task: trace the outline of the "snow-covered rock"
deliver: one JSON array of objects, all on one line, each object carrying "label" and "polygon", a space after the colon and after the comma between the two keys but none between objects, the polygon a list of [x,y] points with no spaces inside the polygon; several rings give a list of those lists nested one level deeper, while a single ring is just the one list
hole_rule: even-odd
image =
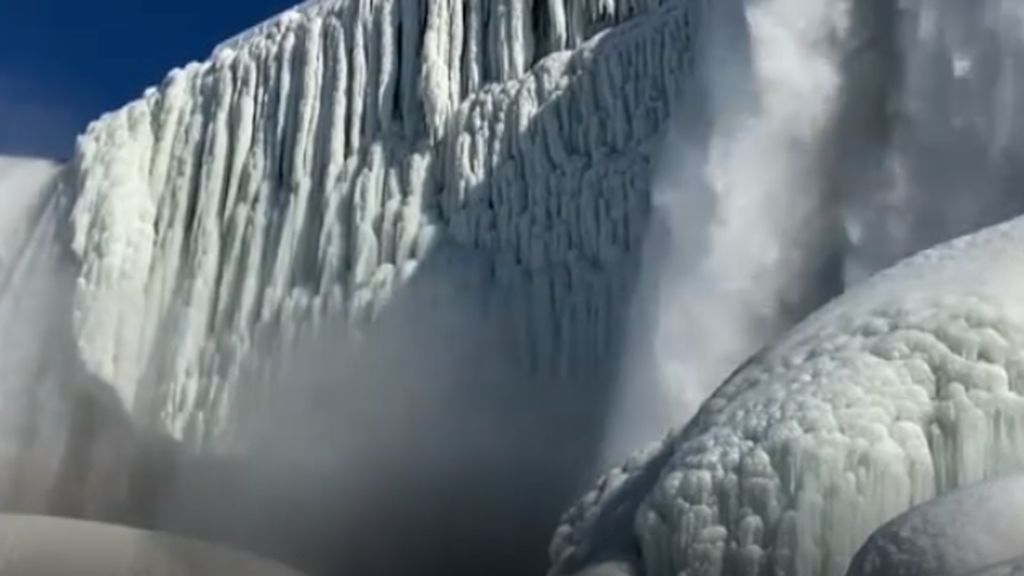
[{"label": "snow-covered rock", "polygon": [[1024,550],[1024,476],[1011,475],[953,491],[912,509],[889,522],[873,534],[855,556],[846,576],[885,576],[895,574],[910,576],[956,576],[970,574],[997,566],[1021,555]]},{"label": "snow-covered rock", "polygon": [[724,383],[689,424],[670,440],[669,456],[654,459],[624,474],[615,473],[568,514],[552,549],[555,573],[572,574],[593,563],[630,560],[648,576],[776,573],[819,576],[843,574],[855,552],[872,531],[901,512],[949,490],[1024,467],[1024,305],[1019,296],[1024,284],[1024,220],[1015,220],[921,253],[885,272],[818,311],[776,343],[755,356]]},{"label": "snow-covered rock", "polygon": [[301,576],[296,571],[246,553],[173,536],[98,523],[46,517],[3,515],[0,519],[0,572],[6,576],[206,576]]},{"label": "snow-covered rock", "polygon": [[274,351],[288,346],[288,337],[325,318],[340,316],[355,326],[372,317],[411,276],[442,237],[490,258],[494,283],[507,288],[502,307],[518,310],[519,334],[509,352],[540,372],[597,378],[609,361],[647,214],[651,155],[688,73],[694,3],[653,0],[497,0],[485,3],[456,0],[334,1],[306,3],[218,47],[210,60],[173,71],[159,88],[89,126],[70,169],[73,252],[82,265],[74,298],[76,340],[86,367],[114,385],[126,405],[144,421],[160,423],[176,436],[211,442],[221,437],[240,396],[259,385],[242,382],[241,373],[262,373],[260,342]]}]

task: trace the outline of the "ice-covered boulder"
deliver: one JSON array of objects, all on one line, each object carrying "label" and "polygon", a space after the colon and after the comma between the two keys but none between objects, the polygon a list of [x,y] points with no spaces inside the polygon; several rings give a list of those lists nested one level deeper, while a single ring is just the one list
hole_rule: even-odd
[{"label": "ice-covered boulder", "polygon": [[857,549],[876,528],[903,511],[949,490],[1023,468],[1024,462],[1024,259],[1024,220],[1015,220],[926,251],[895,266],[818,311],[774,345],[763,350],[725,382],[687,426],[668,440],[666,454],[611,474],[568,515],[553,544],[554,573],[571,574],[597,562],[630,561],[647,576],[780,574],[818,576],[843,574]]},{"label": "ice-covered boulder", "polygon": [[846,576],[886,576],[894,574],[909,576],[959,576],[987,570],[995,570],[1009,559],[1020,557],[1024,551],[1024,476],[1011,475],[953,491],[912,509],[889,522],[873,534],[855,556]]}]

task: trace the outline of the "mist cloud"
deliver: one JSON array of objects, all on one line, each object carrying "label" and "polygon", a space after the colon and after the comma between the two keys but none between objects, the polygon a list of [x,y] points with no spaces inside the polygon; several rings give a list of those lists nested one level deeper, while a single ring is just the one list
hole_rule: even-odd
[{"label": "mist cloud", "polygon": [[55,102],[42,91],[35,89],[12,74],[0,70],[0,155],[15,155],[65,160],[71,157],[76,135],[84,128],[84,121],[68,102]]}]

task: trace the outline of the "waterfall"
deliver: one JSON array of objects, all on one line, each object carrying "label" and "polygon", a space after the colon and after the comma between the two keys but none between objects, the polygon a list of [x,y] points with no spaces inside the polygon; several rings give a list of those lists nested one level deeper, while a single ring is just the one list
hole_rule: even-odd
[{"label": "waterfall", "polygon": [[704,39],[696,53],[697,88],[683,94],[654,179],[652,220],[627,364],[620,379],[617,413],[610,426],[607,453],[610,460],[690,418],[703,400],[747,357],[829,299],[904,256],[1024,212],[1022,129],[1024,8],[1012,1],[867,1],[748,0],[708,3],[700,19]]}]

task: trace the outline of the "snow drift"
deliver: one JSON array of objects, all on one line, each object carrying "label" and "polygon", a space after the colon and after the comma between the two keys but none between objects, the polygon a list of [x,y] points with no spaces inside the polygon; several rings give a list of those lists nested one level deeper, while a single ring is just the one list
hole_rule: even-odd
[{"label": "snow drift", "polygon": [[0,515],[0,572],[8,576],[136,576],[143,574],[154,576],[300,576],[298,572],[244,553],[172,536],[97,523],[46,517]]}]

